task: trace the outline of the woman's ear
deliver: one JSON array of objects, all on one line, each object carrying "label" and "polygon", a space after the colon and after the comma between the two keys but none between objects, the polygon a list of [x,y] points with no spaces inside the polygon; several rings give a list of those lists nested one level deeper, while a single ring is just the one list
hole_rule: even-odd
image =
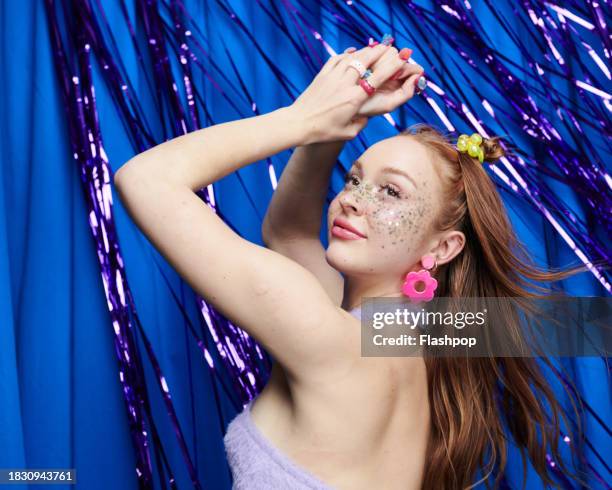
[{"label": "woman's ear", "polygon": [[461,231],[454,230],[444,233],[437,245],[431,252],[437,259],[437,264],[441,265],[449,262],[457,256],[463,249],[466,241],[465,236]]}]

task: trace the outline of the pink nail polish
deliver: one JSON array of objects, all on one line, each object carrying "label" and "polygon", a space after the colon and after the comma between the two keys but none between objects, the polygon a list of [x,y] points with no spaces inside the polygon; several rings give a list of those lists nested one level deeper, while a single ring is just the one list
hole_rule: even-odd
[{"label": "pink nail polish", "polygon": [[403,60],[407,61],[410,57],[413,51],[412,49],[408,48],[403,48],[399,53],[399,57]]}]

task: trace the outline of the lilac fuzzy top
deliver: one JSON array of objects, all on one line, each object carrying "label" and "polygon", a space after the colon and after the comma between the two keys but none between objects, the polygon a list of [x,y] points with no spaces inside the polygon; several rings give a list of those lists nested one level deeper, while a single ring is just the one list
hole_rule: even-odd
[{"label": "lilac fuzzy top", "polygon": [[[253,423],[250,412],[253,401],[252,399],[240,414],[233,419],[228,426],[224,439],[225,450],[234,481],[232,490],[335,490],[303,468],[296,464],[270,443]],[[359,307],[350,312],[357,318],[361,319],[361,308]]]},{"label": "lilac fuzzy top", "polygon": [[299,466],[282,453],[270,443],[253,423],[250,412],[253,400],[229,423],[224,440],[225,450],[234,481],[232,490],[305,490],[309,489],[320,490],[334,490],[327,485],[305,469]]}]

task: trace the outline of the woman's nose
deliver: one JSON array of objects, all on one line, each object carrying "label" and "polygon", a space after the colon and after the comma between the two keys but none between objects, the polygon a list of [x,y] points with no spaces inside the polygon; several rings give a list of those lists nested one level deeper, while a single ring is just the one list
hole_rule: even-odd
[{"label": "woman's nose", "polygon": [[343,208],[346,212],[350,211],[357,214],[361,214],[363,210],[364,201],[363,197],[358,195],[355,191],[346,191],[340,198],[340,203]]}]

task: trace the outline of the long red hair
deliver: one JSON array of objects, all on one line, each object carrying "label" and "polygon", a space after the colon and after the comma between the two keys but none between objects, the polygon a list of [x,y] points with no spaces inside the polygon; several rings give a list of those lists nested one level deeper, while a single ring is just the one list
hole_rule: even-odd
[{"label": "long red hair", "polygon": [[[494,488],[498,487],[507,463],[507,435],[504,431],[504,425],[521,451],[523,466],[526,473],[525,454],[529,457],[534,469],[546,484],[557,487],[550,474],[547,452],[553,459],[557,467],[569,477],[582,481],[565,466],[559,451],[561,421],[567,422],[561,406],[534,357],[435,358],[426,357],[431,417],[431,429],[428,443],[423,488],[428,490],[473,488],[477,470],[481,469],[488,488],[491,480]],[[419,123],[400,134],[415,139],[430,150],[443,185],[445,205],[435,224],[438,230],[461,230],[466,236],[465,248],[452,261],[439,267],[435,273],[439,285],[435,295],[442,297],[498,297],[541,298],[546,296],[546,287],[533,284],[554,282],[582,269],[563,271],[543,270],[535,266],[515,235],[495,185],[478,159],[459,152],[447,136],[430,126]],[[495,161],[506,153],[498,137],[483,140],[485,161]],[[521,328],[511,315],[501,328],[511,330]],[[577,415],[579,403],[568,390],[568,394]],[[568,433],[569,425],[564,422],[564,430]]]}]

